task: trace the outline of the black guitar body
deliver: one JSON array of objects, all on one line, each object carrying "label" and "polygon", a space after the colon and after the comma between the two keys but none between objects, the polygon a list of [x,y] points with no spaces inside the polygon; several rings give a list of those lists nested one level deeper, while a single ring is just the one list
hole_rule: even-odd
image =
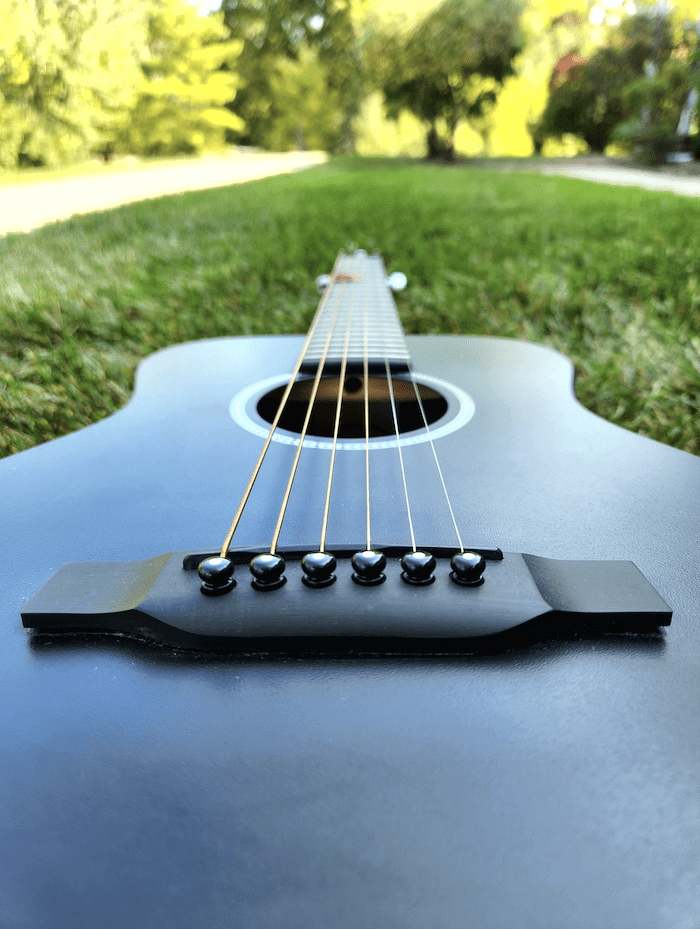
[{"label": "black guitar body", "polygon": [[[598,632],[490,637],[447,649],[315,648],[311,638],[290,649],[252,650],[233,644],[229,653],[179,649],[125,635],[29,632],[23,628],[20,612],[65,562],[124,562],[180,551],[217,551],[262,443],[256,398],[293,369],[300,338],[217,339],[177,346],[150,357],[140,368],[134,398],[124,410],[92,427],[0,462],[2,505],[2,875],[0,924],[8,929],[303,929],[359,926],[380,929],[696,929],[700,924],[700,459],[611,426],[582,408],[573,396],[571,364],[549,348],[481,337],[414,337],[408,339],[416,377],[443,390],[449,409],[433,427],[440,462],[467,545],[559,559],[632,561],[674,611],[670,627],[632,634]],[[428,442],[403,448],[417,540],[423,546],[455,546]],[[328,450],[304,448],[280,547],[317,546]],[[271,534],[295,445],[273,442],[234,544],[264,547]],[[364,545],[362,451],[339,450],[327,550]],[[373,535],[379,545],[407,545],[395,447],[373,447]],[[439,583],[424,591],[427,621],[440,610]]]}]

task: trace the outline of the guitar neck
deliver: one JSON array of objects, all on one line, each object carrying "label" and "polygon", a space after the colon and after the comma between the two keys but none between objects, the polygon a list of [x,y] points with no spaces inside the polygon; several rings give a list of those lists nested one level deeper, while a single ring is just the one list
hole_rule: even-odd
[{"label": "guitar neck", "polygon": [[314,373],[325,354],[325,369],[329,374],[338,370],[345,355],[348,373],[363,370],[366,358],[368,370],[385,372],[387,363],[392,372],[408,371],[410,360],[403,332],[383,262],[379,255],[370,255],[358,249],[353,255],[344,254],[340,255],[321,302],[313,332],[301,369],[305,373]]}]

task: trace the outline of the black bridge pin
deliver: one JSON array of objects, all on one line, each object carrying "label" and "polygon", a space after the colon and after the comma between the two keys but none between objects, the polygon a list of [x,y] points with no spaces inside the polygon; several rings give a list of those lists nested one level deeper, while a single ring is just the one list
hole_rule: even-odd
[{"label": "black bridge pin", "polygon": [[227,558],[219,556],[213,556],[203,560],[198,567],[198,573],[202,583],[200,587],[202,593],[211,596],[218,596],[226,593],[236,586],[236,582],[233,577],[234,571],[234,564]]},{"label": "black bridge pin", "polygon": [[283,573],[285,569],[285,562],[283,558],[273,553],[265,553],[255,556],[250,563],[250,569],[253,576],[252,585],[256,590],[267,591],[278,589],[286,583],[286,579]]},{"label": "black bridge pin", "polygon": [[355,572],[351,575],[353,581],[358,584],[368,586],[380,584],[386,580],[386,576],[383,572],[386,565],[386,557],[382,552],[371,550],[365,550],[352,555],[352,564]]},{"label": "black bridge pin", "polygon": [[406,583],[417,585],[427,585],[433,583],[435,579],[433,572],[436,566],[436,559],[429,552],[419,551],[409,551],[401,559],[401,563],[403,570],[401,577]]},{"label": "black bridge pin", "polygon": [[301,562],[303,572],[302,581],[306,586],[314,588],[320,588],[328,586],[336,580],[336,575],[333,573],[337,565],[335,557],[331,554],[319,551],[304,555]]},{"label": "black bridge pin", "polygon": [[452,558],[451,563],[452,571],[449,576],[454,582],[463,586],[467,586],[474,587],[483,584],[484,580],[483,575],[486,564],[484,557],[478,553],[466,551],[456,553]]}]

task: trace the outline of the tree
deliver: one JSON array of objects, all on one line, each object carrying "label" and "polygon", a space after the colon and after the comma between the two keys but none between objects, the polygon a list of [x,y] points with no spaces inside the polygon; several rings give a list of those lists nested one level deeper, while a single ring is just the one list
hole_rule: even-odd
[{"label": "tree", "polygon": [[561,136],[568,133],[582,137],[592,152],[602,153],[610,141],[615,128],[626,115],[623,92],[630,75],[620,69],[619,56],[615,50],[607,48],[599,51],[589,60],[578,63],[567,69],[558,80],[558,75],[553,78],[551,93],[539,127],[540,137]]},{"label": "tree", "polygon": [[220,14],[204,17],[185,0],[158,0],[148,19],[148,52],[143,58],[137,96],[127,122],[114,136],[113,144],[117,150],[149,155],[162,155],[218,148],[224,144],[226,130],[242,131],[243,121],[225,106],[235,95],[237,80],[232,70],[222,70],[222,64],[233,62],[240,51],[241,42],[227,41],[229,33]]},{"label": "tree", "polygon": [[499,89],[507,77],[514,74],[513,60],[522,47],[519,19],[522,7],[518,0],[446,0],[404,35],[390,34],[384,37],[381,57],[388,65],[382,82],[388,115],[395,118],[404,108],[419,117],[428,126],[427,137],[429,157],[453,157],[455,130],[460,120],[478,121],[485,119],[495,103]]},{"label": "tree", "polygon": [[101,146],[125,115],[132,101],[139,73],[138,62],[145,48],[145,14],[150,0],[112,0],[107,4],[97,0],[5,0],[0,18],[0,111],[2,115],[0,134],[0,160],[8,167],[18,163],[52,165],[81,159]]},{"label": "tree", "polygon": [[698,48],[698,34],[688,23],[674,24],[669,17],[658,15],[652,18],[653,35],[650,58],[644,62],[643,76],[632,81],[624,88],[624,98],[632,115],[615,129],[615,137],[634,142],[643,159],[652,164],[663,162],[678,142],[676,138],[681,114],[694,81],[693,66]]},{"label": "tree", "polygon": [[0,12],[0,164],[11,168],[17,164],[52,165],[80,160],[97,151],[107,155],[114,147],[139,153],[162,153],[197,150],[223,144],[226,129],[241,129],[243,123],[224,106],[235,95],[236,81],[233,71],[221,71],[223,61],[233,62],[241,44],[230,42],[221,16],[203,17],[185,0],[34,0],[4,0]]},{"label": "tree", "polygon": [[335,147],[352,148],[351,122],[358,109],[361,91],[355,35],[351,14],[351,0],[223,0],[221,10],[233,37],[243,41],[242,50],[236,64],[241,87],[229,107],[245,122],[245,133],[238,133],[237,140],[249,144],[264,146],[282,130],[275,125],[289,120],[288,102],[280,97],[279,88],[289,74],[290,62],[299,62],[302,54],[307,65],[323,76],[323,86],[319,88],[321,99],[313,103],[311,109],[322,105],[324,96],[332,95],[340,111],[340,130],[335,135]]},{"label": "tree", "polygon": [[16,166],[24,138],[31,130],[33,121],[29,112],[26,87],[29,81],[33,63],[30,48],[32,33],[36,31],[36,14],[28,3],[17,0],[7,0],[0,9],[0,166],[11,167]]},{"label": "tree", "polygon": [[296,149],[313,149],[333,151],[341,147],[341,137],[343,130],[343,120],[340,93],[330,87],[326,70],[316,54],[304,46],[299,51],[297,60],[287,58],[280,60],[270,82],[279,114],[261,140],[265,148],[276,151]]},{"label": "tree", "polygon": [[560,76],[573,66],[581,63],[596,50],[596,33],[601,31],[589,21],[590,4],[577,0],[538,0],[529,4],[521,20],[526,39],[526,46],[518,61],[517,94],[525,119],[525,123],[535,154],[540,154],[546,138],[541,129],[541,120],[549,95],[553,75]]},{"label": "tree", "polygon": [[[667,18],[638,14],[624,19],[609,35],[608,42],[588,59],[577,63],[566,71],[553,74],[550,86],[550,95],[540,126],[541,134],[559,136],[567,132],[582,137],[593,152],[602,152],[614,137],[633,139],[642,125],[642,110],[653,102],[652,125],[661,129],[657,116],[666,108],[670,122],[662,130],[667,136],[674,116],[677,123],[682,93],[678,66],[673,64],[674,42],[670,23]],[[653,57],[665,71],[665,79],[657,74],[645,76],[645,66]],[[669,104],[667,108],[663,102],[664,96]]]}]

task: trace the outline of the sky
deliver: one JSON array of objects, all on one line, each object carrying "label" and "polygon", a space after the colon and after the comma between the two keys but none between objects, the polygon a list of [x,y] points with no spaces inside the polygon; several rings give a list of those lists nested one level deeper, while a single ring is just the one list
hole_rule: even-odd
[{"label": "sky", "polygon": [[220,0],[189,0],[190,4],[199,8],[199,9],[202,14],[206,14],[212,10],[218,9],[220,5]]}]

